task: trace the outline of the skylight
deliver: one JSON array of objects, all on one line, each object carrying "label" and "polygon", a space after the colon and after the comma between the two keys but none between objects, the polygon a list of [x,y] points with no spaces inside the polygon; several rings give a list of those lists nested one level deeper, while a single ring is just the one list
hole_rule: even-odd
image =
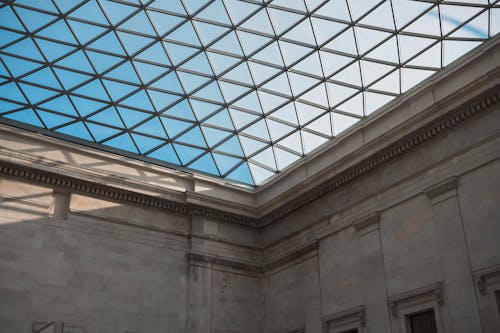
[{"label": "skylight", "polygon": [[258,185],[497,33],[500,29],[500,1],[325,0],[113,0],[19,0],[1,2],[0,9],[0,120],[30,125],[73,137],[81,142],[90,142],[129,153],[149,161],[181,167],[245,184]]}]

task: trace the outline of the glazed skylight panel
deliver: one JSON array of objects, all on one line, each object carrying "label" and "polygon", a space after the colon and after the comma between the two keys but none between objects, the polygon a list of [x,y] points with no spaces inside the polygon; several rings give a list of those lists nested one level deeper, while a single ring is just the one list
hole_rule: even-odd
[{"label": "glazed skylight panel", "polygon": [[500,5],[498,1],[409,1],[281,0],[267,1],[245,0],[98,0],[78,1],[72,0],[36,1],[2,1],[0,12],[0,117],[5,122],[35,126],[82,143],[89,142],[150,161],[195,171],[250,185],[260,184],[302,157],[494,35],[500,30]]}]

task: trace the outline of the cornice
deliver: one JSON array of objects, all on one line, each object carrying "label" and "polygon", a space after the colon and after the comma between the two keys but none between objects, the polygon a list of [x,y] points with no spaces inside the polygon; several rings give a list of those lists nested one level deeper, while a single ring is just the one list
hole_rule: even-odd
[{"label": "cornice", "polygon": [[44,170],[40,170],[30,167],[13,164],[4,161],[0,161],[0,175],[8,176],[17,178],[34,183],[70,191],[74,193],[79,193],[114,201],[125,202],[146,207],[166,210],[178,214],[202,216],[225,222],[237,224],[252,227],[257,227],[255,219],[210,208],[189,204],[178,203],[165,199],[128,190],[118,188],[113,186],[105,185],[89,181],[61,175]]},{"label": "cornice", "polygon": [[440,118],[428,125],[408,135],[404,138],[335,176],[331,179],[298,197],[281,206],[259,219],[259,226],[263,227],[283,218],[322,197],[333,192],[357,178],[370,172],[384,163],[391,161],[412,150],[418,146],[430,140],[438,135],[455,127],[477,114],[487,109],[496,104],[500,101],[500,91],[496,88],[492,93],[488,94],[482,98],[477,99],[475,103],[467,107],[463,107],[456,111]]}]

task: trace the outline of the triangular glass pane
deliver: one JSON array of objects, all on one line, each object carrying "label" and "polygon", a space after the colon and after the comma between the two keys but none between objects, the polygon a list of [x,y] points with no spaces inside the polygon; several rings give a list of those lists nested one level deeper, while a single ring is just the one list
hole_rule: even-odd
[{"label": "triangular glass pane", "polygon": [[57,19],[57,16],[51,15],[37,11],[31,10],[26,8],[16,7],[15,10],[23,22],[30,32],[34,32],[41,27]]},{"label": "triangular glass pane", "polygon": [[95,41],[88,45],[88,48],[92,48],[101,51],[113,53],[119,55],[126,55],[118,39],[112,30]]},{"label": "triangular glass pane", "polygon": [[207,52],[207,54],[212,64],[214,71],[217,75],[219,75],[231,67],[242,61],[241,59],[212,52]]},{"label": "triangular glass pane", "polygon": [[219,105],[201,101],[193,99],[189,99],[189,102],[198,120],[201,120],[210,115],[221,108],[221,106]]},{"label": "triangular glass pane", "polygon": [[392,9],[390,1],[385,1],[380,5],[369,12],[360,22],[360,24],[368,25],[388,29],[395,30],[395,23],[393,17]]},{"label": "triangular glass pane", "polygon": [[396,70],[370,87],[370,89],[378,90],[387,92],[395,94],[400,94],[400,71]]},{"label": "triangular glass pane", "polygon": [[123,61],[123,58],[121,58],[97,52],[91,51],[85,51],[90,60],[97,71],[98,73],[102,73],[109,69],[111,67]]},{"label": "triangular glass pane", "polygon": [[305,154],[308,154],[318,147],[322,145],[324,143],[328,141],[328,139],[311,133],[304,130],[302,130],[301,133],[302,137],[303,147]]},{"label": "triangular glass pane", "polygon": [[[489,12],[485,11],[477,17],[465,24],[460,28],[451,34],[450,37],[457,38],[483,38],[485,39],[489,37],[488,30],[488,20]],[[492,12],[491,16],[495,16]]]},{"label": "triangular glass pane", "polygon": [[157,111],[161,111],[165,108],[169,106],[178,101],[178,100],[182,98],[180,96],[166,93],[153,90],[148,90],[149,95]]},{"label": "triangular glass pane", "polygon": [[90,122],[86,122],[86,124],[92,134],[97,142],[100,142],[104,140],[121,132],[120,130],[108,127],[109,126],[103,126],[95,124]]},{"label": "triangular glass pane", "polygon": [[233,103],[234,106],[248,110],[254,111],[258,113],[262,113],[262,111],[259,99],[256,92],[254,91],[247,95],[237,101]]},{"label": "triangular glass pane", "polygon": [[360,27],[356,27],[355,29],[357,40],[358,47],[358,51],[361,55],[365,53],[377,45],[380,44],[391,36],[391,34],[387,32],[384,32],[372,29],[368,29]]},{"label": "triangular glass pane", "polygon": [[174,117],[181,118],[185,120],[191,121],[195,122],[196,118],[194,115],[190,105],[186,99],[182,100],[182,101],[167,109],[163,114],[166,115]]},{"label": "triangular glass pane", "polygon": [[219,172],[215,163],[210,153],[206,153],[206,154],[190,164],[189,165],[190,168],[203,172],[218,176],[220,176]]},{"label": "triangular glass pane", "polygon": [[347,24],[340,23],[333,21],[312,17],[311,20],[314,30],[315,36],[317,41],[320,45],[328,41],[334,36],[342,31],[349,26],[345,25]]},{"label": "triangular glass pane", "polygon": [[306,126],[306,128],[317,133],[330,137],[332,136],[332,132],[330,119],[330,115],[331,114],[327,113],[326,114],[313,121]]},{"label": "triangular glass pane", "polygon": [[109,101],[109,99],[104,88],[99,80],[96,79],[86,84],[79,88],[74,91],[75,94],[80,94],[82,95],[107,101]]},{"label": "triangular glass pane", "polygon": [[58,94],[59,92],[42,88],[26,84],[20,83],[20,86],[23,91],[31,103],[31,104],[35,104],[39,103],[44,100],[48,99]]},{"label": "triangular glass pane", "polygon": [[190,60],[182,65],[181,68],[196,72],[197,72],[209,75],[213,75],[213,73],[209,62],[208,61],[207,57],[204,52],[200,53]]},{"label": "triangular glass pane", "polygon": [[226,35],[214,44],[210,46],[210,49],[226,52],[232,53],[236,55],[241,56],[243,55],[243,52],[240,46],[238,38],[235,32],[233,31],[232,31]]},{"label": "triangular glass pane", "polygon": [[154,42],[154,39],[149,38],[142,36],[137,35],[118,31],[118,35],[126,50],[129,55],[132,55],[139,51],[148,47]]},{"label": "triangular glass pane", "polygon": [[300,100],[319,105],[327,109],[329,105],[327,95],[326,88],[324,83],[321,83],[314,88],[304,94],[300,96]]},{"label": "triangular glass pane", "polygon": [[156,8],[177,13],[184,15],[186,14],[186,12],[183,5],[182,4],[181,0],[154,0],[149,6],[149,7],[154,8]]},{"label": "triangular glass pane", "polygon": [[136,7],[131,6],[116,2],[110,1],[101,1],[100,3],[105,13],[110,20],[113,25],[117,25],[127,17],[131,15],[135,10],[136,12]]},{"label": "triangular glass pane", "polygon": [[56,89],[61,89],[61,87],[58,82],[56,78],[48,67],[44,67],[44,68],[37,71],[23,78],[23,80],[25,80],[29,82],[42,85]]},{"label": "triangular glass pane", "polygon": [[300,159],[300,156],[291,153],[287,151],[281,149],[277,147],[274,147],[275,157],[276,155],[276,160],[278,168],[280,171],[284,169],[299,159]]},{"label": "triangular glass pane", "polygon": [[150,111],[154,111],[154,109],[145,91],[144,90],[140,90],[140,91],[136,93],[122,101],[119,103],[126,106],[133,107]]},{"label": "triangular glass pane", "polygon": [[443,51],[443,63],[445,67],[452,62],[465,54],[476,47],[481,44],[481,42],[463,41],[455,41],[445,40],[443,46],[444,46]]},{"label": "triangular glass pane", "polygon": [[272,147],[268,147],[251,158],[251,161],[259,163],[264,165],[272,169],[277,170],[274,154]]},{"label": "triangular glass pane", "polygon": [[342,103],[348,98],[352,96],[358,92],[358,90],[338,84],[327,82],[327,87],[328,95],[331,107],[335,107],[339,104]]},{"label": "triangular glass pane", "polygon": [[272,94],[266,92],[260,91],[259,92],[259,97],[264,113],[268,113],[274,109],[288,102],[288,99]]},{"label": "triangular glass pane", "polygon": [[20,56],[40,61],[44,61],[43,57],[38,50],[35,44],[31,38],[26,38],[20,41],[19,41],[14,44],[9,46],[2,50],[10,53]]},{"label": "triangular glass pane", "polygon": [[442,46],[440,42],[438,42],[416,57],[411,60],[408,64],[409,65],[428,67],[433,67],[439,69],[442,67]]},{"label": "triangular glass pane", "polygon": [[294,73],[289,73],[289,77],[291,82],[293,91],[295,96],[299,95],[308,89],[310,89],[314,86],[321,82],[320,80],[316,79],[306,76]]},{"label": "triangular glass pane", "polygon": [[181,133],[185,131],[192,126],[193,126],[193,123],[177,120],[165,117],[160,117],[162,122],[164,125],[170,138],[173,138],[177,136]]},{"label": "triangular glass pane", "polygon": [[267,127],[266,122],[263,118],[260,120],[243,130],[242,133],[253,136],[254,137],[259,138],[265,141],[270,141],[270,138]]},{"label": "triangular glass pane", "polygon": [[67,22],[70,26],[81,44],[86,44],[93,39],[107,30],[105,28],[98,26],[77,21],[71,20],[67,20]]},{"label": "triangular glass pane", "polygon": [[268,119],[267,122],[269,129],[270,136],[272,141],[276,141],[283,137],[284,136],[295,130],[295,128],[289,126],[279,122],[271,120]]},{"label": "triangular glass pane", "polygon": [[163,35],[171,31],[175,27],[185,20],[184,18],[154,11],[148,11],[149,16],[155,27],[159,35]]},{"label": "triangular glass pane", "polygon": [[26,31],[25,30],[21,23],[15,14],[12,10],[10,6],[5,6],[2,8],[0,8],[0,17],[2,17],[2,22],[1,20],[0,26],[3,27],[14,29],[22,31]]},{"label": "triangular glass pane", "polygon": [[355,41],[354,32],[352,28],[350,28],[345,31],[336,37],[331,41],[325,45],[325,48],[328,49],[351,55],[356,56],[358,55],[357,46]]},{"label": "triangular glass pane", "polygon": [[151,118],[151,119],[137,127],[133,129],[134,132],[138,132],[141,133],[155,136],[161,138],[166,138],[166,134],[161,122],[157,116],[155,116]]},{"label": "triangular glass pane", "polygon": [[323,77],[323,74],[322,67],[320,59],[319,54],[318,52],[315,52],[303,60],[293,67],[294,70],[300,71],[309,74],[321,77]]},{"label": "triangular glass pane", "polygon": [[275,118],[294,125],[298,125],[298,122],[295,107],[293,102],[291,102],[283,106],[269,115],[270,118]]},{"label": "triangular glass pane", "polygon": [[52,99],[40,105],[39,106],[39,107],[65,114],[76,117],[79,117],[79,115],[75,110],[68,97],[64,95],[53,99]]},{"label": "triangular glass pane", "polygon": [[170,60],[169,60],[165,51],[161,43],[159,42],[158,42],[147,48],[136,56],[133,58],[139,60],[143,60],[160,64],[166,66],[171,66]]},{"label": "triangular glass pane", "polygon": [[202,45],[208,45],[218,38],[223,34],[229,30],[228,28],[217,25],[197,21],[193,21],[193,23],[197,29],[199,35],[201,39]]},{"label": "triangular glass pane", "polygon": [[299,102],[295,102],[296,109],[299,122],[302,126],[306,124],[312,120],[318,117],[327,111],[324,110],[311,105]]},{"label": "triangular glass pane", "polygon": [[177,65],[183,62],[188,58],[194,55],[195,53],[200,52],[199,49],[194,48],[181,45],[173,43],[164,42],[164,44],[172,61],[175,65]]},{"label": "triangular glass pane", "polygon": [[173,144],[174,147],[177,152],[179,157],[182,162],[183,165],[190,164],[188,163],[192,161],[203,153],[205,152],[205,150],[199,149],[192,147],[185,146],[180,144]]},{"label": "triangular glass pane", "polygon": [[242,135],[238,135],[239,139],[240,142],[246,156],[249,156],[253,154],[257,151],[262,149],[267,146],[268,146],[268,144],[263,142],[252,139]]},{"label": "triangular glass pane", "polygon": [[249,56],[253,54],[257,50],[273,40],[271,38],[262,36],[259,35],[238,30],[237,33],[239,39],[245,55]]},{"label": "triangular glass pane", "polygon": [[292,27],[293,25],[297,23],[304,18],[304,16],[296,13],[291,12],[273,8],[269,8],[268,11],[271,18],[273,22],[276,34],[280,35],[281,34]]},{"label": "triangular glass pane", "polygon": [[434,36],[441,36],[441,30],[439,17],[439,13],[437,7],[435,7],[413,22],[404,29],[405,32]]},{"label": "triangular glass pane", "polygon": [[384,64],[368,61],[360,60],[363,78],[363,82],[365,86],[369,85],[386,74],[396,69],[396,67],[390,66]]},{"label": "triangular glass pane", "polygon": [[301,135],[299,131],[296,132],[291,134],[286,137],[277,144],[288,149],[292,150],[298,154],[301,155],[303,154],[302,142]]},{"label": "triangular glass pane", "polygon": [[25,109],[23,110],[7,114],[1,116],[3,117],[14,120],[40,127],[44,128],[43,124],[40,121],[33,110],[31,109]]},{"label": "triangular glass pane", "polygon": [[241,129],[242,127],[246,126],[250,123],[253,122],[259,118],[259,116],[249,113],[237,110],[230,108],[229,110],[231,114],[231,116],[237,129]]},{"label": "triangular glass pane", "polygon": [[162,89],[182,94],[183,90],[178,78],[175,72],[172,72],[160,78],[156,81],[151,84],[151,87]]},{"label": "triangular glass pane", "polygon": [[38,34],[36,35],[50,38],[69,43],[76,44],[78,43],[69,29],[65,21],[66,20],[59,20],[49,25],[47,28],[46,28],[36,33]]},{"label": "triangular glass pane", "polygon": [[204,134],[206,140],[210,148],[214,146],[221,141],[227,138],[228,136],[233,135],[233,133],[205,126],[201,126],[201,128]]},{"label": "triangular glass pane", "polygon": [[177,74],[184,88],[188,93],[191,92],[211,80],[211,79],[206,77],[188,73],[179,71]]},{"label": "triangular glass pane", "polygon": [[220,145],[216,147],[216,151],[224,152],[227,153],[238,156],[244,157],[244,154],[240,143],[237,136],[234,136],[229,139]]},{"label": "triangular glass pane", "polygon": [[135,142],[138,147],[141,154],[144,154],[160,145],[164,143],[164,141],[163,141],[145,136],[133,133],[131,135]]},{"label": "triangular glass pane", "polygon": [[253,80],[251,76],[250,71],[246,62],[242,62],[242,63],[224,75],[223,74],[222,78],[239,82],[249,85],[253,85]]},{"label": "triangular glass pane", "polygon": [[233,132],[234,128],[231,118],[227,109],[223,109],[223,110],[219,112],[204,122],[207,124],[209,124],[227,129]]},{"label": "triangular glass pane", "polygon": [[120,28],[155,36],[156,34],[149,21],[149,20],[144,11],[139,11],[139,12],[120,25]]},{"label": "triangular glass pane", "polygon": [[179,42],[191,44],[196,46],[200,46],[201,45],[196,33],[191,22],[187,21],[186,23],[177,28],[166,37],[170,40],[173,40]]},{"label": "triangular glass pane", "polygon": [[382,94],[367,92],[365,92],[366,110],[366,114],[368,115],[389,102],[395,98],[396,97]]},{"label": "triangular glass pane", "polygon": [[78,51],[62,59],[57,62],[57,65],[65,67],[70,69],[74,69],[90,73],[93,73],[93,70],[90,64],[82,50],[78,50]]},{"label": "triangular glass pane", "polygon": [[151,114],[134,110],[122,107],[118,107],[117,109],[127,128],[131,128],[143,121],[147,118],[151,116]]},{"label": "triangular glass pane", "polygon": [[163,146],[160,148],[149,154],[148,156],[165,162],[174,164],[179,165],[181,164],[171,144],[166,144],[168,145]]},{"label": "triangular glass pane", "polygon": [[268,170],[256,165],[252,163],[248,163],[249,166],[251,170],[256,185],[260,185],[266,180],[274,175],[274,173]]},{"label": "triangular glass pane", "polygon": [[444,36],[455,30],[465,22],[471,18],[483,9],[479,7],[472,7],[460,5],[443,5],[439,5],[441,17],[441,29]]},{"label": "triangular glass pane", "polygon": [[244,19],[248,17],[258,9],[259,5],[251,3],[244,2],[237,0],[224,0],[229,13],[232,22],[236,25]]},{"label": "triangular glass pane", "polygon": [[73,47],[69,46],[63,44],[51,42],[46,40],[36,38],[36,42],[41,50],[42,50],[43,54],[48,61],[52,62],[58,59],[75,50],[77,50]]},{"label": "triangular glass pane", "polygon": [[6,45],[10,43],[12,43],[20,39],[25,37],[23,36],[25,35],[14,32],[6,30],[0,28],[0,47],[4,47]]},{"label": "triangular glass pane", "polygon": [[216,153],[212,153],[215,160],[222,175],[226,174],[229,171],[237,165],[242,161],[241,159],[229,156]]},{"label": "triangular glass pane", "polygon": [[257,53],[253,56],[252,55],[252,59],[255,59],[261,61],[270,63],[279,66],[284,66],[283,60],[281,56],[281,52],[277,42],[273,42]]},{"label": "triangular glass pane", "polygon": [[91,76],[78,73],[71,71],[66,70],[57,68],[54,68],[54,70],[59,79],[63,85],[65,89],[69,90],[70,89],[85,82],[86,81],[92,78]]},{"label": "triangular glass pane", "polygon": [[289,42],[280,41],[279,43],[282,51],[284,60],[286,65],[289,66],[296,62],[298,60],[313,52],[313,49],[296,44],[288,43]]},{"label": "triangular glass pane", "polygon": [[140,84],[141,82],[137,76],[137,75],[134,69],[129,61],[127,61],[122,64],[106,74],[105,76],[108,77],[130,82],[137,84]]},{"label": "triangular glass pane", "polygon": [[310,20],[306,19],[301,22],[296,26],[284,35],[283,38],[288,39],[302,43],[307,43],[315,47],[316,43],[315,36],[312,29]]},{"label": "triangular glass pane", "polygon": [[221,0],[215,0],[207,7],[200,12],[196,17],[207,20],[221,23],[226,24],[231,24],[230,19],[226,12],[225,6]]},{"label": "triangular glass pane", "polygon": [[363,94],[359,93],[356,95],[337,107],[338,110],[353,114],[360,116],[364,116],[365,115],[364,110],[364,103]]},{"label": "triangular glass pane", "polygon": [[392,2],[394,14],[395,16],[397,28],[400,29],[406,25],[413,19],[422,13],[426,10],[435,5],[432,3],[422,2],[418,1],[408,0],[400,0]]},{"label": "triangular glass pane", "polygon": [[348,9],[346,0],[331,0],[328,1],[316,11],[317,15],[325,16],[327,17],[345,21],[351,23],[351,16]]},{"label": "triangular glass pane", "polygon": [[435,41],[434,39],[411,36],[399,35],[399,42],[401,53],[401,61],[404,62],[413,57],[420,52],[430,47]]},{"label": "triangular glass pane", "polygon": [[344,69],[337,74],[332,77],[332,81],[333,80],[356,86],[361,86],[361,75],[359,63],[357,60],[356,62],[355,62]]},{"label": "triangular glass pane", "polygon": [[360,119],[352,117],[347,116],[342,114],[332,112],[331,115],[334,133],[335,136],[339,135],[339,134],[356,123],[359,122]]},{"label": "triangular glass pane", "polygon": [[100,109],[102,109],[108,105],[106,104],[85,98],[74,96],[70,97],[72,101],[80,115],[84,117]]},{"label": "triangular glass pane", "polygon": [[251,88],[246,87],[226,82],[222,81],[219,81],[219,85],[225,98],[225,100],[229,102],[237,98],[250,90]]},{"label": "triangular glass pane", "polygon": [[241,165],[228,175],[225,177],[232,180],[234,180],[245,183],[251,185],[255,185],[251,174],[248,165],[248,163],[241,164]]},{"label": "triangular glass pane", "polygon": [[80,138],[89,141],[94,141],[84,124],[84,123],[80,121],[57,129],[56,128],[56,132],[57,132]]},{"label": "triangular glass pane", "polygon": [[114,107],[109,107],[104,110],[97,113],[90,117],[89,116],[89,120],[91,120],[105,124],[113,126],[122,127],[122,122],[119,115]]},{"label": "triangular glass pane", "polygon": [[8,69],[15,77],[20,76],[43,66],[42,64],[36,63],[18,58],[5,55],[2,54],[1,57]]},{"label": "triangular glass pane", "polygon": [[114,81],[103,79],[102,81],[104,85],[109,93],[113,101],[116,101],[122,98],[131,93],[135,90],[139,88],[138,87],[127,84],[121,83]]},{"label": "triangular glass pane", "polygon": [[108,23],[107,19],[103,14],[99,6],[95,0],[90,0],[80,7],[74,11],[69,14],[69,17],[74,17],[79,19],[88,20],[101,24],[107,25]]},{"label": "triangular glass pane", "polygon": [[255,84],[259,85],[273,76],[282,71],[283,70],[272,67],[253,62],[248,62],[249,67],[251,71]]},{"label": "triangular glass pane", "polygon": [[241,24],[241,27],[247,29],[265,33],[270,35],[274,35],[274,31],[268,16],[265,7],[256,13],[255,13],[247,20]]},{"label": "triangular glass pane", "polygon": [[208,0],[184,0],[184,2],[190,14],[192,14],[198,11],[205,5],[210,1]]},{"label": "triangular glass pane", "polygon": [[[290,83],[289,85],[288,77],[286,73],[282,73],[265,84],[261,87],[267,90],[270,90],[279,94],[282,94],[290,96],[292,95],[290,88]],[[290,76],[293,73],[289,73]]]},{"label": "triangular glass pane", "polygon": [[[137,61],[133,61],[135,69],[136,69],[143,83],[146,84],[155,79],[170,69],[142,62]],[[135,75],[135,70],[133,73],[134,77]]]},{"label": "triangular glass pane", "polygon": [[391,62],[395,64],[399,64],[398,47],[397,41],[396,37],[392,37],[386,41],[366,55],[366,58],[370,58],[387,62]]},{"label": "triangular glass pane", "polygon": [[8,83],[0,85],[0,96],[7,99],[18,102],[25,103],[27,102],[24,97],[21,91],[15,83],[11,82],[12,83]]},{"label": "triangular glass pane", "polygon": [[131,152],[135,153],[139,153],[139,152],[131,139],[129,134],[128,133],[124,133],[108,141],[105,141],[104,144],[111,147]]},{"label": "triangular glass pane", "polygon": [[40,110],[36,111],[44,123],[49,129],[60,126],[67,123],[74,121],[74,118],[72,118],[52,113]]},{"label": "triangular glass pane", "polygon": [[209,84],[192,95],[194,96],[208,100],[214,101],[215,102],[224,103],[224,99],[222,95],[219,87],[216,81],[213,81],[213,82]]}]

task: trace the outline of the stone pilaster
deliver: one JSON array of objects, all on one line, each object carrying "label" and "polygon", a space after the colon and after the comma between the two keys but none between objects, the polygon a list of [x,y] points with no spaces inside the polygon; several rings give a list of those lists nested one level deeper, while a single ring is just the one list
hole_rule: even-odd
[{"label": "stone pilaster", "polygon": [[[448,315],[444,319],[445,331],[462,332],[481,332],[481,327],[471,273],[469,257],[457,193],[458,178],[452,177],[427,189],[425,192],[432,204],[442,270],[444,285],[445,302]],[[454,323],[461,323],[455,326]]]},{"label": "stone pilaster", "polygon": [[379,225],[380,215],[377,213],[361,219],[355,222],[354,226],[359,233],[360,239],[360,249],[362,258],[364,294],[366,311],[366,324],[370,332],[391,332],[389,315],[386,303],[387,294],[385,282],[385,274],[383,257],[380,236],[380,232]]}]

